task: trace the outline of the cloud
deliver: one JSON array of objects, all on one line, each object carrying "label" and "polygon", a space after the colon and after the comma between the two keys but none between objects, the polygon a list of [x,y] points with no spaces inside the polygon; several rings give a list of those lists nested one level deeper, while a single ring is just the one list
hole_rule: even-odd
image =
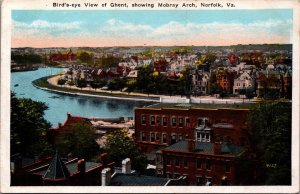
[{"label": "cloud", "polygon": [[30,23],[21,22],[15,21],[13,21],[12,26],[12,32],[14,36],[24,36],[25,39],[27,35],[28,36],[54,36],[58,36],[63,33],[70,32],[74,33],[75,31],[80,32],[81,30],[81,22],[76,21],[67,23],[51,22],[50,22],[43,20],[35,20]]},{"label": "cloud", "polygon": [[116,46],[152,45],[219,45],[242,44],[282,43],[290,43],[292,37],[290,37],[292,28],[292,20],[273,20],[257,21],[250,23],[229,22],[227,23],[220,22],[204,23],[199,23],[188,21],[183,22],[173,21],[155,27],[148,24],[138,24],[130,22],[126,22],[118,19],[110,19],[100,26],[95,28],[95,30],[87,30],[81,22],[60,23],[50,22],[42,20],[38,20],[34,21],[29,24],[15,21],[13,23],[13,39],[18,40],[19,43],[22,42],[22,38],[31,38],[36,40],[40,37],[47,38],[48,42],[54,41],[54,44],[58,44],[68,43],[69,46],[75,45],[96,46]]}]

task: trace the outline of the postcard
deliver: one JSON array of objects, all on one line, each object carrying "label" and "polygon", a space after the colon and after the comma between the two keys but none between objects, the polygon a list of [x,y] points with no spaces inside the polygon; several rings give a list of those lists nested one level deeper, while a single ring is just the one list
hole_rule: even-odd
[{"label": "postcard", "polygon": [[155,0],[120,0],[116,1],[96,0],[52,0],[38,1],[4,0],[1,5],[1,192],[8,193],[178,193],[299,193],[299,30],[300,18],[299,1],[291,0],[242,1],[204,0],[165,1]]}]

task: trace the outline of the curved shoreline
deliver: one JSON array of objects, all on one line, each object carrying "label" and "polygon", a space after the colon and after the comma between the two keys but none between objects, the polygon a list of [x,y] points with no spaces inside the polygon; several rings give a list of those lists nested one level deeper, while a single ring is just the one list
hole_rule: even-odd
[{"label": "curved shoreline", "polygon": [[[95,92],[96,94],[91,94],[94,93],[93,91],[86,91],[82,92],[81,90],[69,88],[65,88],[68,90],[79,90],[77,91],[66,91],[60,90],[59,91],[60,87],[52,84],[48,82],[48,79],[53,77],[57,75],[53,75],[51,76],[43,77],[33,81],[32,83],[34,87],[38,88],[39,89],[56,93],[67,95],[81,96],[90,97],[102,98],[111,99],[122,100],[135,101],[154,102],[160,102],[160,98],[158,97],[153,97],[149,98],[141,96],[121,96],[117,94],[103,93],[99,92]],[[37,81],[45,81],[51,86],[56,88],[57,89],[52,89],[48,87],[43,87],[38,85]],[[153,98],[157,98],[158,99],[153,99]]]}]

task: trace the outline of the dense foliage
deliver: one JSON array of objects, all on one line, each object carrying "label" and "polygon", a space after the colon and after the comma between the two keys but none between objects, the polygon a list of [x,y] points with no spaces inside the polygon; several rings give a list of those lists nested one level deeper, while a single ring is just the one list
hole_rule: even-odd
[{"label": "dense foliage", "polygon": [[14,92],[11,95],[11,131],[10,129],[11,154],[20,153],[26,156],[41,156],[41,155],[50,153],[54,150],[47,141],[46,133],[50,126],[50,123],[44,119],[44,112],[48,107],[44,103],[35,101],[30,99],[22,98],[16,98]]},{"label": "dense foliage", "polygon": [[118,130],[108,135],[107,139],[106,148],[108,155],[109,162],[110,161],[115,162],[117,166],[121,166],[121,164],[122,160],[126,158],[130,158],[132,162],[132,168],[137,171],[141,173],[145,171],[147,164],[147,159],[145,155],[139,150],[137,148],[135,145],[134,141],[132,138],[128,137],[127,130]]},{"label": "dense foliage", "polygon": [[11,58],[15,63],[20,64],[34,64],[41,63],[42,61],[42,57],[40,55],[34,54],[30,54],[24,53],[26,54],[14,54],[14,52],[11,56]]},{"label": "dense foliage", "polygon": [[253,148],[261,165],[258,167],[264,170],[261,170],[260,173],[261,184],[272,185],[287,185],[291,184],[291,129],[291,116],[292,112],[291,103],[277,102],[265,102],[256,106],[250,111],[249,118],[249,124],[251,131],[252,142]]},{"label": "dense foliage", "polygon": [[59,134],[58,138],[57,139],[56,145],[59,151],[62,155],[66,155],[71,154],[76,157],[83,158],[88,160],[95,157],[99,152],[99,147],[95,140],[95,128],[91,126],[92,125],[85,123],[81,123],[83,124],[77,124],[73,126],[71,130],[65,133]]}]

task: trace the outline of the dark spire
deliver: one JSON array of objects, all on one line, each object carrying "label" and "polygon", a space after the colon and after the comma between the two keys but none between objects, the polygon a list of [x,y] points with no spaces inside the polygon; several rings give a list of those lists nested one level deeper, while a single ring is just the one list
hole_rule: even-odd
[{"label": "dark spire", "polygon": [[56,152],[48,168],[43,177],[43,179],[53,180],[60,179],[65,179],[69,177],[70,175],[70,174],[67,168],[61,159],[57,151]]}]

